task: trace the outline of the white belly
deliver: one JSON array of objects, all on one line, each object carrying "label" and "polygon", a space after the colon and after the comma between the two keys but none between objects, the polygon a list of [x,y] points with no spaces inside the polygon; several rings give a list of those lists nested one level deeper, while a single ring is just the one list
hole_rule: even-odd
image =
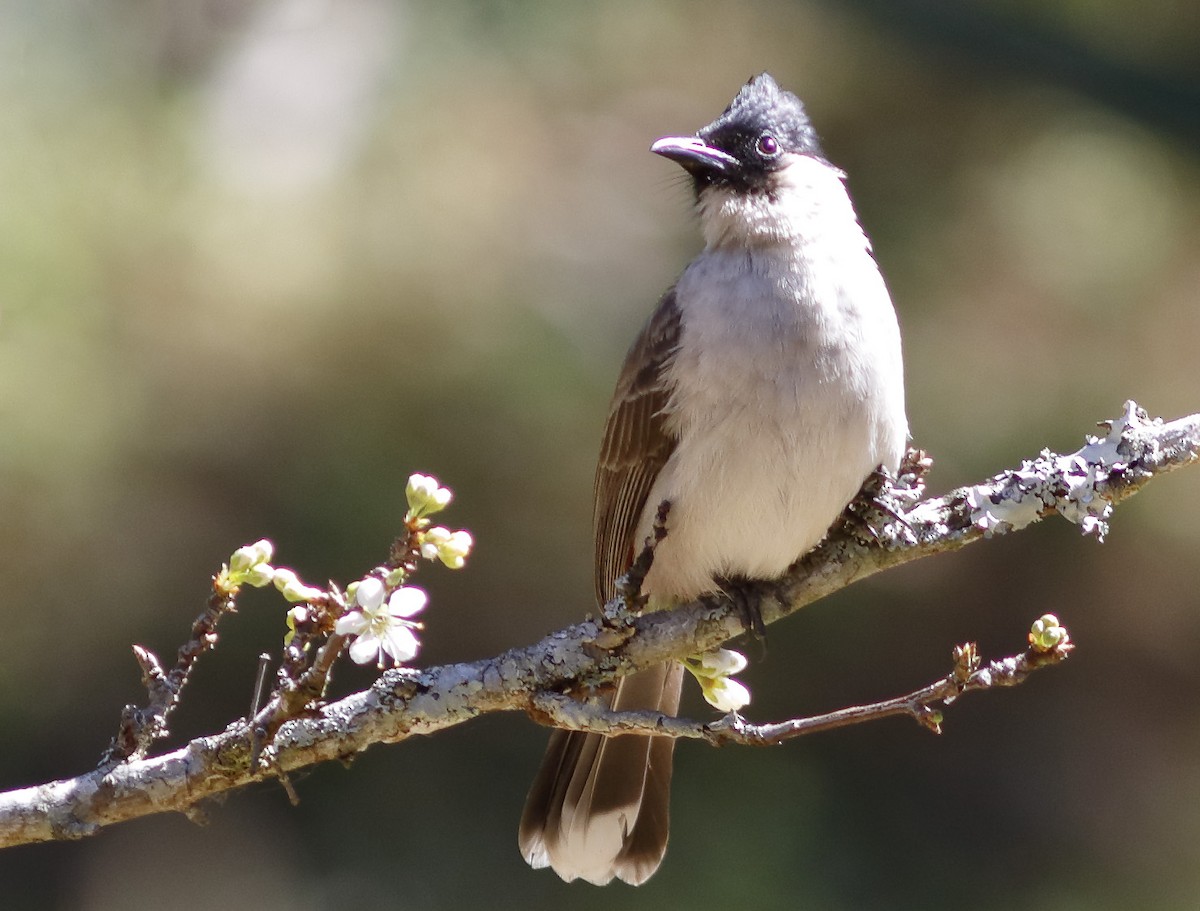
[{"label": "white belly", "polygon": [[[768,257],[753,260],[745,253],[705,253],[683,274],[676,290],[685,329],[672,371],[676,389],[669,411],[680,442],[650,492],[637,541],[650,533],[653,515],[662,499],[671,500],[667,537],[660,545],[644,590],[659,597],[690,598],[714,588],[714,577],[774,578],[816,544],[877,465],[897,467],[907,441],[899,335],[891,302],[873,261],[864,249],[862,267],[855,270],[796,268]],[[857,275],[855,287],[796,288],[796,275],[845,274]]]}]

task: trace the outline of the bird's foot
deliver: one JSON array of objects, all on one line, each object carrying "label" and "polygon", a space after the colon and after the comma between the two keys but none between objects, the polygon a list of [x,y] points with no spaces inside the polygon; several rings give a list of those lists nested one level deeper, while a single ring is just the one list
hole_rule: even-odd
[{"label": "bird's foot", "polygon": [[890,550],[903,545],[917,543],[916,533],[905,514],[924,494],[924,476],[933,462],[922,450],[909,450],[896,474],[880,466],[868,476],[861,490],[847,506],[841,518],[840,525],[842,531],[864,545],[878,545]]},{"label": "bird's foot", "polygon": [[771,596],[781,601],[776,584],[770,581],[753,580],[738,576],[725,576],[714,579],[721,593],[733,604],[739,615],[745,628],[761,645],[761,653],[760,660],[766,656],[766,626],[762,614],[762,602],[765,597]]}]

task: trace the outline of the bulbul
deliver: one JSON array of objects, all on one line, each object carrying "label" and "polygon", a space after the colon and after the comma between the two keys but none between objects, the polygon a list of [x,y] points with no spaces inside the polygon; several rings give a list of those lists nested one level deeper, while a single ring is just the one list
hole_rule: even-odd
[{"label": "bulbul", "polygon": [[[843,183],[845,175],[826,160],[802,103],[765,73],[749,80],[720,117],[693,136],[659,139],[650,150],[682,165],[692,180],[705,247],[663,296],[628,353],[612,399],[595,478],[594,522],[596,595],[602,605],[615,595],[615,583],[651,534],[658,506],[669,501],[666,532],[643,584],[651,609],[663,609],[718,590],[726,579],[775,579],[820,540],[876,467],[897,468],[907,443],[900,334],[892,302]],[[665,737],[614,736],[555,731],[528,797],[519,832],[520,849],[531,866],[551,866],[565,881],[644,883],[660,865],[668,843],[668,809],[674,739]],[[623,678],[610,699],[613,709],[678,713],[683,667],[673,662]]]}]

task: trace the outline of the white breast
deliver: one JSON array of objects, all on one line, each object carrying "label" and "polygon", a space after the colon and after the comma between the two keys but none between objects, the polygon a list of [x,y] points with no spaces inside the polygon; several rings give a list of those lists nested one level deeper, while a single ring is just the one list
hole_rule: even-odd
[{"label": "white breast", "polygon": [[713,576],[775,577],[819,541],[876,465],[898,466],[907,438],[899,332],[890,299],[836,170],[811,159],[797,159],[774,200],[713,194],[700,202],[708,247],[686,270],[675,288],[683,325],[680,348],[672,367],[675,392],[668,407],[680,442],[651,491],[637,540],[649,533],[654,511],[664,498],[672,502],[667,534],[645,583],[646,591],[659,597],[690,598],[713,587]]}]

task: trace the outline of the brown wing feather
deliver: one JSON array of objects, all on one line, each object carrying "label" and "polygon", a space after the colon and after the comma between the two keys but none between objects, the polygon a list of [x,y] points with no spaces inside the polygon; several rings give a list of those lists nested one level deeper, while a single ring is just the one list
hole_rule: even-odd
[{"label": "brown wing feather", "polygon": [[[600,884],[616,876],[631,884],[641,883],[657,869],[666,848],[673,739],[632,736],[609,739],[597,734],[555,731],[526,803],[518,838],[523,855],[532,865],[551,865],[567,880],[582,876]],[[614,596],[616,578],[627,569],[637,544],[633,539],[654,481],[678,442],[666,428],[670,394],[666,370],[678,347],[680,328],[674,288],[666,293],[631,347],[617,384],[601,448],[595,483],[596,590],[601,603]],[[677,713],[683,666],[673,662],[624,678],[609,697],[620,710],[644,709]],[[592,836],[607,844],[614,813],[626,827],[617,854],[581,861],[578,855]]]},{"label": "brown wing feather", "polygon": [[600,452],[594,490],[595,581],[598,601],[603,604],[615,595],[615,580],[626,571],[635,554],[634,536],[653,483],[678,441],[666,428],[666,413],[671,393],[665,371],[677,349],[680,335],[680,320],[674,287],[665,293],[629,351],[616,386]]}]

